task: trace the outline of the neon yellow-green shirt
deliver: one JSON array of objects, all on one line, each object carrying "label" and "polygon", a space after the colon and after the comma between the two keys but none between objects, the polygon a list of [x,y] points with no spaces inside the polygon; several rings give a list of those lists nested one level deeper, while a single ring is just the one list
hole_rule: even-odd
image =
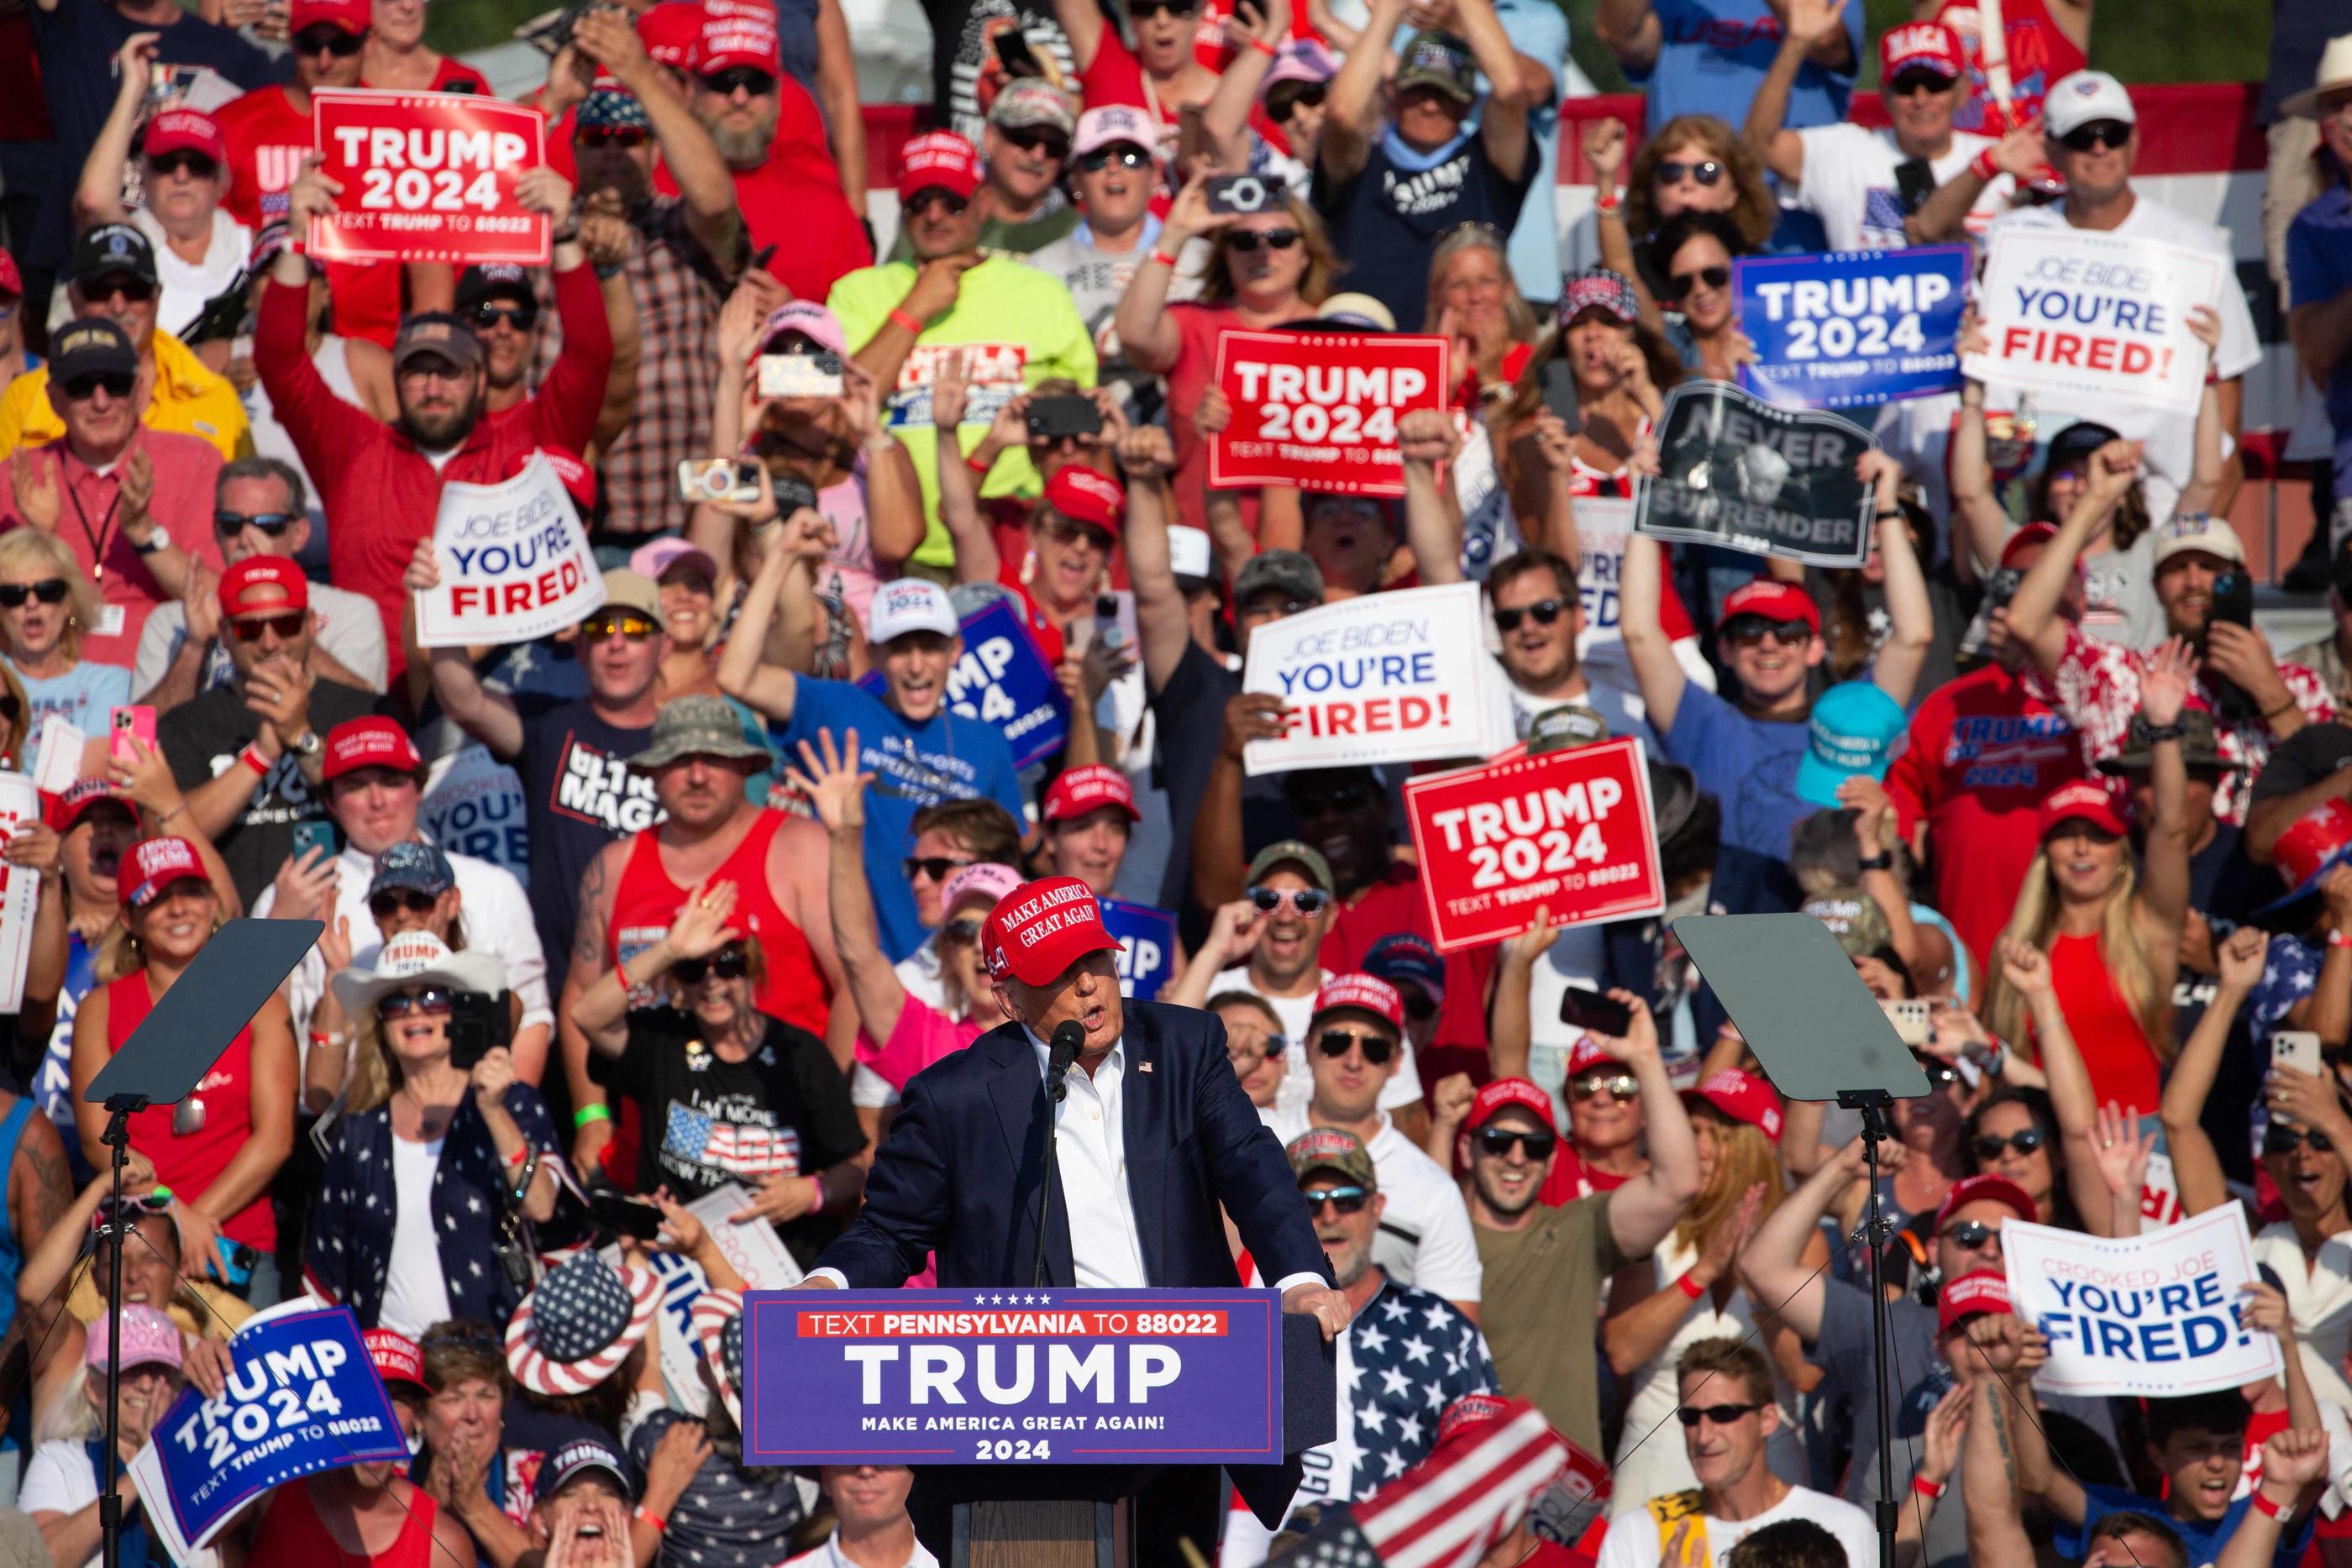
[{"label": "neon yellow-green shirt", "polygon": [[[953,564],[952,543],[937,516],[937,437],[930,415],[930,381],[942,354],[956,349],[979,350],[971,371],[971,391],[959,434],[960,455],[978,444],[1001,405],[1017,391],[1059,376],[1090,389],[1097,382],[1094,343],[1066,288],[1054,277],[1010,257],[992,256],[963,274],[955,307],[926,326],[885,401],[884,422],[908,448],[918,473],[925,510],[927,533],[911,559],[940,569]],[[846,274],[835,284],[828,301],[853,354],[871,340],[914,286],[918,269],[911,263],[896,261]],[[998,458],[981,489],[983,497],[1037,496],[1041,482],[1024,448],[1013,448]]]}]

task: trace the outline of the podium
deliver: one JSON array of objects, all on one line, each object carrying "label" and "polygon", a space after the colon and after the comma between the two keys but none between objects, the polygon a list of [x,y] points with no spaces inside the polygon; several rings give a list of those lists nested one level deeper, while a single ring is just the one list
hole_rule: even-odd
[{"label": "podium", "polygon": [[1336,1354],[1312,1317],[1282,1313],[1276,1291],[1055,1291],[752,1292],[745,1303],[744,1463],[798,1467],[906,1464],[916,1470],[910,1508],[919,1535],[950,1568],[1149,1568],[1181,1563],[1177,1539],[1186,1536],[1211,1559],[1230,1482],[1262,1518],[1278,1518],[1299,1481],[1298,1454],[1337,1437]]}]

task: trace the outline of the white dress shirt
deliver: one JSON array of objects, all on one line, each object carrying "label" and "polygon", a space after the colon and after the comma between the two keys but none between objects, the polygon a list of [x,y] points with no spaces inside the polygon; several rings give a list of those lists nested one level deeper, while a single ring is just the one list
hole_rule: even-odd
[{"label": "white dress shirt", "polygon": [[[858,1568],[840,1549],[840,1532],[837,1527],[823,1545],[787,1560],[781,1568]],[[940,1568],[935,1556],[918,1541],[905,1568]]]}]

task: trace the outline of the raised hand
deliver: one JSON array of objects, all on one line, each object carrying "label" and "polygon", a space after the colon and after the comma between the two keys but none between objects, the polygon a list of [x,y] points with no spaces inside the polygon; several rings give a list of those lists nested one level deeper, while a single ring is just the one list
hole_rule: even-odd
[{"label": "raised hand", "polygon": [[1917,1476],[1935,1485],[1945,1485],[1957,1465],[1973,1403],[1971,1391],[1965,1383],[1948,1390],[1928,1415],[1924,1434],[1923,1452],[1916,1469]]},{"label": "raised hand", "polygon": [[941,430],[961,426],[968,405],[970,387],[970,350],[957,349],[942,354],[935,368],[931,387],[931,402],[934,425]]},{"label": "raised hand", "polygon": [[2150,726],[2161,727],[2175,724],[2197,682],[2198,658],[2187,639],[2173,636],[2147,655],[2141,677],[2141,710]]},{"label": "raised hand", "polygon": [[1593,172],[1596,184],[1603,193],[1615,192],[1625,164],[1629,143],[1628,127],[1620,120],[1610,118],[1589,123],[1583,134],[1581,147],[1586,161]]},{"label": "raised hand", "polygon": [[728,923],[740,900],[740,886],[730,879],[714,883],[705,881],[689,891],[684,904],[673,917],[663,942],[675,959],[700,959],[741,938],[741,933]]},{"label": "raised hand", "polygon": [[2218,976],[2221,988],[2242,994],[2249,992],[2262,979],[2270,939],[2268,933],[2258,927],[2247,925],[2233,932],[2220,944]]},{"label": "raised hand", "polygon": [[2028,941],[2003,936],[1996,944],[1996,953],[2004,982],[2030,999],[2053,990],[2054,983],[2046,956]]},{"label": "raised hand", "polygon": [[1609,998],[1627,1007],[1631,1016],[1626,1032],[1622,1037],[1604,1034],[1587,1029],[1583,1038],[1612,1057],[1633,1066],[1657,1058],[1660,1049],[1655,1024],[1647,1002],[1633,991],[1619,988],[1607,991]]},{"label": "raised hand", "polygon": [[1460,444],[1450,417],[1438,410],[1422,409],[1407,413],[1399,423],[1399,443],[1401,455],[1404,463],[1433,465],[1451,460]]},{"label": "raised hand", "polygon": [[2109,1193],[2116,1197],[2136,1196],[2144,1188],[2147,1168],[2154,1140],[2143,1136],[2138,1108],[2135,1105],[2120,1109],[2110,1100],[2097,1111],[2095,1132],[2098,1168]]}]

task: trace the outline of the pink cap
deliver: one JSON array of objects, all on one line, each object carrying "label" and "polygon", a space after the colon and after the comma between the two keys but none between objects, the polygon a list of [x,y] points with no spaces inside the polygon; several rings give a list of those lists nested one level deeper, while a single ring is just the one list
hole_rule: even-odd
[{"label": "pink cap", "polygon": [[1881,39],[1882,81],[1891,85],[1906,69],[1928,69],[1948,80],[1958,80],[1966,71],[1959,37],[1952,28],[1941,21],[1907,22],[1885,33]]},{"label": "pink cap", "polygon": [[836,355],[846,356],[845,334],[836,317],[824,304],[811,300],[793,300],[772,311],[761,327],[761,340],[763,346],[786,332],[798,332]]},{"label": "pink cap", "polygon": [[398,1384],[412,1385],[421,1391],[429,1391],[424,1376],[420,1346],[416,1343],[394,1330],[383,1328],[363,1330],[362,1339],[380,1379],[388,1385]]},{"label": "pink cap", "polygon": [[971,141],[950,131],[932,131],[910,139],[901,148],[901,166],[897,186],[898,198],[903,204],[921,191],[939,187],[962,198],[969,198],[981,183],[979,155]]},{"label": "pink cap", "polygon": [[309,607],[308,580],[299,566],[289,558],[258,555],[246,558],[222,573],[217,594],[223,612],[232,616],[248,613],[273,613]]},{"label": "pink cap", "polygon": [[1158,141],[1155,127],[1141,109],[1123,104],[1113,104],[1088,110],[1078,118],[1072,150],[1074,159],[1108,146],[1124,143],[1137,146],[1157,158]]},{"label": "pink cap", "polygon": [[1044,818],[1048,822],[1071,820],[1105,806],[1116,806],[1123,811],[1130,821],[1139,821],[1131,783],[1123,772],[1113,767],[1097,764],[1064,769],[1049,789],[1043,807]]},{"label": "pink cap", "polygon": [[959,868],[942,883],[941,904],[942,910],[952,911],[961,901],[968,896],[983,899],[991,908],[1021,886],[1022,879],[1018,872],[1002,863],[982,862]]},{"label": "pink cap", "polygon": [[146,840],[133,846],[122,859],[118,873],[118,897],[123,908],[135,909],[152,902],[175,883],[191,879],[210,883],[204,863],[193,842],[184,838],[170,836]]},{"label": "pink cap", "polygon": [[2013,1310],[2004,1274],[1991,1270],[1976,1270],[1944,1284],[1937,1300],[1938,1326],[1940,1332],[1949,1332],[1971,1317],[1987,1314],[2007,1314]]},{"label": "pink cap", "polygon": [[773,6],[765,0],[754,5],[741,0],[705,0],[695,71],[705,78],[738,68],[751,68],[776,76],[781,74],[781,52]]},{"label": "pink cap", "polygon": [[989,916],[983,934],[983,953],[992,977],[1010,976],[1034,987],[1057,980],[1076,960],[1097,951],[1125,951],[1103,925],[1097,898],[1082,879],[1049,876],[1017,887],[1001,899]]},{"label": "pink cap", "polygon": [[1360,971],[1336,975],[1325,981],[1316,995],[1310,1018],[1318,1019],[1325,1013],[1345,1008],[1370,1012],[1402,1031],[1404,1026],[1403,1006],[1399,992],[1390,983]]},{"label": "pink cap", "polygon": [[1071,520],[1100,528],[1115,537],[1119,533],[1126,503],[1125,489],[1117,480],[1082,464],[1072,463],[1056,471],[1044,487],[1044,498],[1055,512]]},{"label": "pink cap", "polygon": [[297,37],[312,26],[325,24],[354,36],[365,36],[372,27],[372,0],[290,0],[288,22],[289,35]]},{"label": "pink cap", "polygon": [[649,58],[663,65],[692,71],[698,67],[704,18],[700,5],[692,4],[655,4],[635,17],[635,29]]},{"label": "pink cap", "polygon": [[[184,1364],[180,1332],[163,1312],[141,1302],[123,1306],[121,1315],[121,1366],[126,1369],[162,1364],[177,1370]],[[103,1318],[89,1326],[84,1364],[93,1371],[104,1370],[109,1364],[109,1334]]]},{"label": "pink cap", "polygon": [[2038,836],[2045,838],[2069,820],[2083,820],[2115,836],[2125,837],[2128,829],[2109,789],[2091,780],[2077,780],[2055,789],[2042,800],[2039,812]]},{"label": "pink cap", "polygon": [[1549,1094],[1531,1081],[1515,1076],[1493,1080],[1478,1090],[1465,1124],[1465,1130],[1475,1132],[1506,1108],[1519,1108],[1531,1113],[1545,1129],[1557,1134],[1558,1129]]},{"label": "pink cap", "polygon": [[1277,86],[1286,82],[1328,83],[1337,74],[1339,62],[1318,38],[1294,38],[1278,48],[1275,62],[1261,83],[1259,93],[1261,101]]},{"label": "pink cap", "polygon": [[331,781],[362,768],[381,767],[411,773],[422,766],[421,758],[406,731],[393,720],[379,716],[362,716],[336,725],[327,737],[321,771],[324,781]]},{"label": "pink cap", "polygon": [[1681,1092],[1685,1099],[1699,1099],[1732,1120],[1759,1128],[1775,1144],[1780,1139],[1783,1122],[1782,1105],[1777,1093],[1761,1080],[1738,1070],[1724,1070],[1709,1076],[1694,1088]]},{"label": "pink cap", "polygon": [[683,539],[664,538],[639,547],[629,556],[628,568],[658,585],[664,573],[683,562],[698,568],[709,583],[715,586],[720,575],[717,564],[709,552]]},{"label": "pink cap", "polygon": [[225,168],[229,159],[225,134],[216,120],[205,111],[191,109],[173,109],[156,115],[147,127],[143,146],[144,155],[152,160],[174,152],[190,151],[200,152]]}]

